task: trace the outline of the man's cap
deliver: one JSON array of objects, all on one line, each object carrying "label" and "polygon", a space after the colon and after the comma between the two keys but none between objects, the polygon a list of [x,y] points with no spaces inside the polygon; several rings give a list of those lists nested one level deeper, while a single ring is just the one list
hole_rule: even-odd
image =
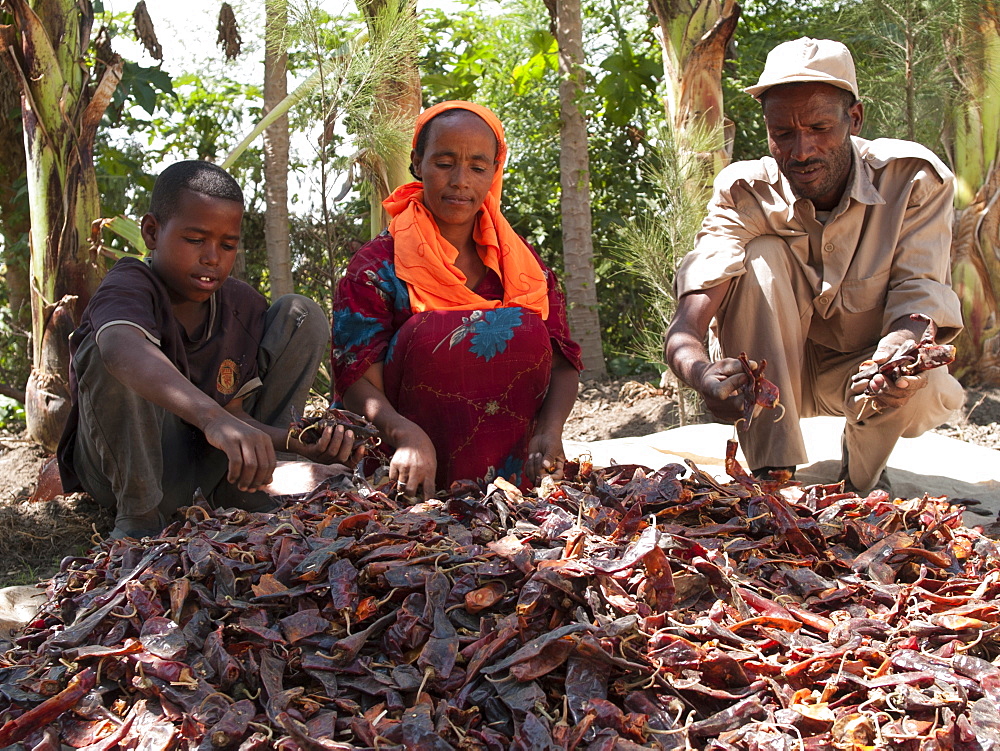
[{"label": "man's cap", "polygon": [[757,84],[743,90],[759,100],[761,94],[773,86],[792,83],[811,82],[825,83],[851,92],[857,100],[859,96],[854,62],[851,53],[845,45],[836,41],[803,37],[796,40],[783,43],[777,46],[768,54],[764,69]]}]

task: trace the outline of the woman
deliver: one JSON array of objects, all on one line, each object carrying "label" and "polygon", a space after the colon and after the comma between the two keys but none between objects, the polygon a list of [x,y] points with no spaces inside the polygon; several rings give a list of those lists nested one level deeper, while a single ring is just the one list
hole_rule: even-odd
[{"label": "woman", "polygon": [[336,392],[347,408],[368,416],[393,450],[389,476],[411,495],[421,487],[426,498],[457,480],[470,479],[485,483],[500,475],[524,486],[537,480],[542,471],[555,471],[563,461],[562,428],[576,398],[581,349],[569,337],[564,300],[553,275],[529,245],[513,231],[499,210],[503,164],[507,151],[502,124],[488,108],[462,101],[448,101],[427,109],[416,121],[410,169],[418,181],[400,187],[382,203],[392,218],[389,230],[357,251],[337,289],[334,305],[333,364]]}]

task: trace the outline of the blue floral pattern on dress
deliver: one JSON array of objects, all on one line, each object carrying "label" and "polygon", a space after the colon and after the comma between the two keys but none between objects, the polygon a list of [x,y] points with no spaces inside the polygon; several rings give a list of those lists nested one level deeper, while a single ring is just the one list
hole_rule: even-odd
[{"label": "blue floral pattern on dress", "polygon": [[514,336],[513,330],[521,325],[523,309],[519,307],[503,307],[485,311],[482,317],[472,323],[471,328],[473,333],[470,349],[472,353],[489,361],[496,355],[505,351],[508,343]]},{"label": "blue floral pattern on dress", "polygon": [[396,346],[399,336],[399,330],[392,335],[387,348],[384,360],[387,363],[392,362],[394,355]]},{"label": "blue floral pattern on dress", "polygon": [[410,309],[410,301],[407,286],[396,276],[394,264],[387,261],[383,261],[377,272],[378,281],[376,285],[392,302],[396,311]]},{"label": "blue floral pattern on dress", "polygon": [[347,308],[343,308],[334,311],[333,317],[334,325],[334,346],[342,350],[347,350],[366,345],[378,333],[383,330],[383,326],[376,318],[368,317]]},{"label": "blue floral pattern on dress", "polygon": [[515,485],[520,485],[524,464],[524,460],[515,454],[509,454],[498,469],[494,469],[492,466],[488,469],[484,478],[484,484],[488,484],[498,477],[502,477]]},{"label": "blue floral pattern on dress", "polygon": [[464,340],[467,336],[475,331],[475,325],[482,319],[484,311],[480,310],[473,310],[469,316],[463,316],[460,324],[434,348],[433,352],[436,352],[443,345],[445,341],[449,341],[449,349],[453,348],[458,344]]}]

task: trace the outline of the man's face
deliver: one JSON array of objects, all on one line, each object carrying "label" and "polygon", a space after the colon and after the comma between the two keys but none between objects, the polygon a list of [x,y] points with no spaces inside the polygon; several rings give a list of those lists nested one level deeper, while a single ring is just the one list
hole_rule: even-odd
[{"label": "man's face", "polygon": [[863,118],[862,105],[858,101],[846,109],[842,91],[828,84],[818,83],[798,83],[777,86],[766,93],[763,108],[768,135],[769,150],[797,197],[811,200],[818,210],[830,210],[837,205],[846,187],[852,168],[852,149],[850,136],[859,134]]}]

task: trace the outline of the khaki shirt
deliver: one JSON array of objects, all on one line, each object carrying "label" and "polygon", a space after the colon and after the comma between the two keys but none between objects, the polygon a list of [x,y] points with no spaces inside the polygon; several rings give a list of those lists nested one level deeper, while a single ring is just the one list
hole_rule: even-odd
[{"label": "khaki shirt", "polygon": [[939,325],[938,341],[951,341],[962,328],[960,302],[951,287],[950,252],[953,217],[954,176],[932,152],[917,143],[891,139],[865,140],[852,136],[855,168],[842,201],[830,212],[825,224],[817,220],[812,201],[796,198],[773,158],[732,163],[715,178],[714,193],[693,250],[684,258],[675,276],[676,295],[707,289],[744,274],[744,248],[749,241],[763,234],[783,237],[800,264],[812,289],[813,321],[809,338],[837,351],[854,351],[877,342],[898,318],[915,313],[926,314]]}]

